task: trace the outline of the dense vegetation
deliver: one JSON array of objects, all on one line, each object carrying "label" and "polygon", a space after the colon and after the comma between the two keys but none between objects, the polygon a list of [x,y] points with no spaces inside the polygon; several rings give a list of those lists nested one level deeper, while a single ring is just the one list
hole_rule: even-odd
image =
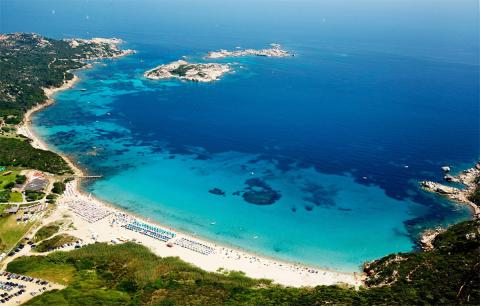
[{"label": "dense vegetation", "polygon": [[42,87],[62,86],[64,79],[71,79],[73,76],[66,71],[73,68],[81,68],[83,64],[74,60],[72,51],[67,42],[45,39],[39,36],[30,34],[13,34],[0,41],[0,116],[8,123],[19,123],[22,119],[23,113],[33,106],[44,101],[46,97],[43,92]]},{"label": "dense vegetation", "polygon": [[25,175],[17,175],[16,180],[15,179],[16,184],[20,184],[21,185],[25,183],[27,179]]},{"label": "dense vegetation", "polygon": [[59,155],[49,151],[33,148],[28,142],[13,138],[0,138],[0,165],[7,166],[11,166],[31,168],[56,174],[72,173],[72,172],[68,164]]},{"label": "dense vegetation", "polygon": [[69,70],[83,67],[85,63],[81,60],[103,56],[108,56],[118,54],[119,50],[114,50],[107,44],[100,45],[87,42],[80,44],[72,45],[69,41],[50,39],[34,34],[17,33],[0,35],[0,116],[7,124],[17,124],[21,122],[24,113],[33,106],[46,100],[43,90],[44,87],[59,87],[67,80],[73,79],[73,74]]},{"label": "dense vegetation", "polygon": [[476,204],[476,205],[480,205],[480,178],[477,178],[476,187],[473,193],[470,195],[469,200]]},{"label": "dense vegetation", "polygon": [[0,190],[0,203],[8,202],[10,201],[11,193],[9,190]]},{"label": "dense vegetation", "polygon": [[376,261],[364,268],[369,276],[366,282],[368,286],[391,291],[390,296],[406,304],[418,304],[422,303],[437,304],[480,304],[480,220],[475,220],[456,224],[443,233],[438,235],[433,242],[434,250],[425,252],[390,255]]},{"label": "dense vegetation", "polygon": [[0,166],[7,166],[11,165],[32,168],[57,174],[62,174],[70,171],[68,166],[57,154],[32,148],[25,138],[8,132],[15,131],[15,126],[21,122],[26,111],[36,105],[45,102],[47,98],[44,93],[43,88],[54,87],[59,87],[67,80],[73,79],[73,74],[69,71],[86,66],[83,60],[118,55],[121,51],[111,44],[78,40],[74,42],[63,40],[50,39],[34,34],[16,33],[14,34],[0,34],[0,121],[1,135],[8,138],[0,138]]},{"label": "dense vegetation", "polygon": [[222,274],[206,272],[175,258],[159,258],[141,245],[130,243],[118,245],[95,244],[69,252],[56,252],[44,257],[40,256],[22,257],[9,264],[7,270],[12,272],[26,274],[67,284],[66,289],[48,292],[31,300],[29,305],[135,305],[143,304],[156,305],[315,305],[326,304],[387,305],[463,304],[476,305],[480,304],[480,281],[479,277],[480,255],[480,221],[469,221],[455,225],[435,239],[433,251],[390,255],[372,263],[365,268],[368,273],[367,287],[359,290],[336,286],[320,286],[313,288],[287,288],[271,284],[268,280],[256,280],[248,278],[239,273]]},{"label": "dense vegetation", "polygon": [[25,197],[27,201],[31,202],[40,200],[44,198],[45,197],[45,193],[38,191],[29,190],[25,190]]},{"label": "dense vegetation", "polygon": [[66,190],[66,186],[65,183],[61,182],[55,182],[53,185],[52,192],[56,194],[64,194],[62,193]]},{"label": "dense vegetation", "polygon": [[186,76],[187,72],[192,69],[195,69],[195,65],[187,64],[181,64],[183,65],[179,65],[176,69],[171,70],[170,72],[172,75],[185,76]]}]

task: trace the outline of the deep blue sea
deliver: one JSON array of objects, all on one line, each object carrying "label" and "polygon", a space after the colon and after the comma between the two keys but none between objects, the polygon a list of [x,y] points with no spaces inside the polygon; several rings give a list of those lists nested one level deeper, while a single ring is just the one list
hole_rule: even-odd
[{"label": "deep blue sea", "polygon": [[[82,80],[74,89],[57,94],[57,103],[34,117],[35,130],[57,150],[69,155],[92,174],[104,176],[83,186],[94,195],[131,211],[191,233],[269,256],[347,271],[356,271],[363,262],[394,252],[413,250],[418,232],[432,226],[450,224],[470,217],[469,209],[419,190],[418,180],[442,180],[441,165],[452,165],[455,172],[466,168],[479,158],[479,26],[477,1],[357,1],[187,0],[165,1],[144,0],[126,1],[2,0],[0,4],[0,32],[35,32],[54,38],[89,37],[119,37],[127,42],[123,47],[138,50],[135,55],[95,64],[93,69],[78,72]],[[263,48],[275,42],[298,55],[291,58],[244,57],[220,60],[232,64],[235,72],[214,83],[202,84],[177,81],[150,81],[141,76],[145,70],[181,58],[201,62],[208,51],[224,48]],[[269,205],[254,204],[251,200],[264,196],[271,200]],[[216,187],[226,194],[220,195],[209,192]]]}]

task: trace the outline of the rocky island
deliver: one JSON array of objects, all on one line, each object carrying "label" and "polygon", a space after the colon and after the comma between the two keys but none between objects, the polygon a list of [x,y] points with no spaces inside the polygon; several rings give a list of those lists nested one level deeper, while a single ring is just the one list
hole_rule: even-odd
[{"label": "rocky island", "polygon": [[147,78],[155,80],[163,79],[176,78],[184,80],[199,82],[212,82],[220,79],[220,77],[231,70],[230,66],[226,64],[210,63],[190,63],[183,60],[179,60],[165,65],[161,65],[153,69],[146,71],[143,75]]},{"label": "rocky island", "polygon": [[294,54],[281,48],[281,45],[277,44],[271,44],[271,48],[263,49],[255,50],[257,49],[246,49],[240,50],[230,51],[223,49],[216,51],[209,52],[206,58],[215,59],[230,57],[256,56],[273,57],[287,57],[294,56]]}]

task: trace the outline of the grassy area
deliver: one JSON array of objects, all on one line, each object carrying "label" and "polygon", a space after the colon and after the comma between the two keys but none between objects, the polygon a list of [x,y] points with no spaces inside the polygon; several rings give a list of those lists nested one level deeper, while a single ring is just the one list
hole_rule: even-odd
[{"label": "grassy area", "polygon": [[52,250],[66,244],[72,243],[78,240],[78,238],[65,234],[60,234],[46,240],[44,240],[37,245],[35,249],[36,252],[44,252]]},{"label": "grassy area", "polygon": [[8,184],[15,183],[17,175],[19,174],[19,171],[17,170],[7,170],[0,172],[0,190],[3,190]]},{"label": "grassy area", "polygon": [[40,228],[36,233],[34,239],[35,242],[38,242],[47,239],[51,237],[59,231],[60,227],[61,226],[57,223],[50,223]]},{"label": "grassy area", "polygon": [[23,202],[23,197],[21,193],[19,192],[12,192],[10,193],[10,197],[9,201],[12,202]]},{"label": "grassy area", "polygon": [[15,262],[10,264],[12,270],[16,271],[21,274],[27,274],[33,277],[39,278],[55,282],[61,284],[67,284],[72,283],[76,271],[75,267],[70,264],[60,262],[56,262],[55,256],[51,256],[49,259],[49,264],[38,264],[37,260],[33,260],[32,261],[33,257],[21,257],[15,260]]},{"label": "grassy area", "polygon": [[[112,246],[104,244],[95,244],[69,252],[56,252],[44,257],[34,256],[26,258],[21,258],[8,265],[9,271],[26,274],[34,273],[50,280],[58,279],[59,265],[67,272],[68,288],[32,300],[31,305],[44,305],[54,302],[62,304],[93,305],[109,305],[143,304],[153,301],[157,304],[166,299],[182,301],[179,305],[215,305],[229,297],[233,288],[253,288],[259,286],[268,286],[271,282],[264,280],[254,280],[237,273],[226,275],[206,272],[194,267],[175,258],[160,258],[156,256],[143,246],[131,243]],[[73,268],[74,274],[71,274]]]},{"label": "grassy area", "polygon": [[272,284],[267,280],[250,279],[239,273],[222,274],[205,272],[176,258],[161,258],[151,253],[146,247],[132,243],[117,245],[95,244],[69,252],[55,252],[47,256],[34,256],[17,259],[8,265],[7,271],[41,277],[68,285],[65,289],[46,293],[33,299],[27,304],[34,305],[60,304],[65,305],[319,305],[327,304],[340,305],[480,305],[480,238],[478,234],[480,227],[480,221],[470,221],[456,225],[437,237],[434,243],[435,249],[429,252],[394,254],[375,261],[365,268],[369,274],[367,281],[368,288],[363,288],[358,291],[350,288],[334,286],[318,286],[314,288],[289,288]]},{"label": "grassy area", "polygon": [[[18,192],[12,192],[11,190],[14,186],[19,180],[19,176],[20,170],[14,168],[11,168],[0,171],[0,202],[22,202],[23,200],[22,194]],[[1,167],[4,168],[6,167]]]},{"label": "grassy area", "polygon": [[17,171],[5,170],[0,172],[0,203],[2,203],[9,202],[11,197],[11,190],[15,183],[15,182]]},{"label": "grassy area", "polygon": [[33,225],[32,221],[26,224],[22,223],[17,224],[16,219],[16,215],[10,215],[5,217],[0,218],[0,252],[5,252],[10,250],[27,232]]}]

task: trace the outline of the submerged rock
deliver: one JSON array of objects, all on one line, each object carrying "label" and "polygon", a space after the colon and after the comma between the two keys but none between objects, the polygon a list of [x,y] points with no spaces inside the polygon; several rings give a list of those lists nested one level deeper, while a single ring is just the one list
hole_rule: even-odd
[{"label": "submerged rock", "polygon": [[459,182],[459,179],[451,175],[448,174],[444,176],[444,180],[448,182]]},{"label": "submerged rock", "polygon": [[249,191],[244,193],[243,196],[244,200],[250,203],[258,205],[270,205],[275,203],[281,197],[276,191],[272,190],[266,190],[262,191]]},{"label": "submerged rock", "polygon": [[308,211],[312,211],[313,210],[313,206],[309,205],[305,205],[304,208]]},{"label": "submerged rock", "polygon": [[210,190],[209,189],[209,193],[222,196],[225,196],[225,192],[222,190],[218,188],[214,188]]},{"label": "submerged rock", "polygon": [[324,186],[317,184],[308,183],[301,189],[304,193],[303,200],[313,204],[316,206],[319,206],[327,208],[332,207],[336,205],[335,198],[338,192],[337,188],[334,186]]},{"label": "submerged rock", "polygon": [[245,184],[248,186],[242,196],[244,200],[250,203],[257,205],[269,205],[273,204],[281,198],[281,194],[277,191],[272,188],[272,187],[262,180],[258,178],[253,178],[245,181]]}]

